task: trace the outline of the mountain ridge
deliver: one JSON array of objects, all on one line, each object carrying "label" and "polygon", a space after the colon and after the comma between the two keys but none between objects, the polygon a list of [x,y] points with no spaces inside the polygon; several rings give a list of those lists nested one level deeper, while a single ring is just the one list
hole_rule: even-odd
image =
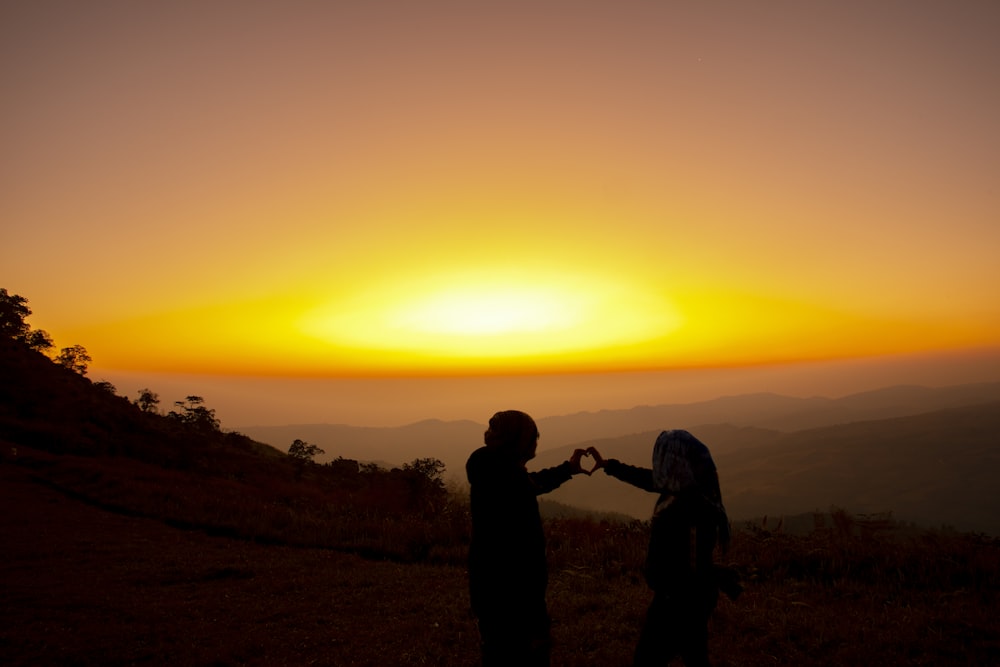
[{"label": "mountain ridge", "polygon": [[[898,519],[930,526],[949,525],[958,529],[1000,534],[1000,497],[994,492],[995,481],[1000,475],[1000,401],[887,419],[862,421],[791,432],[718,424],[689,428],[712,449],[730,518],[735,520],[829,510],[833,505],[861,513],[893,512]],[[599,474],[553,491],[552,499],[569,505],[614,511],[638,518],[648,518],[655,497]],[[606,458],[617,458],[629,464],[647,467],[657,431],[648,432],[578,444],[597,447]],[[573,446],[541,453],[529,466],[534,469],[563,461]]]},{"label": "mountain ridge", "polygon": [[[933,388],[910,385],[900,385],[838,398],[799,398],[770,393],[758,393],[724,397],[694,403],[647,406],[536,418],[541,435],[539,453],[576,443],[648,431],[721,423],[789,432],[850,422],[906,416],[951,407],[1000,400],[1000,382],[964,384]],[[278,426],[245,426],[234,429],[283,451],[296,439],[305,440],[326,450],[317,460],[326,461],[340,457],[364,460],[384,460],[398,465],[420,456],[433,456],[442,460],[452,473],[460,472],[469,453],[481,444],[486,421],[425,419],[408,425],[392,427],[353,426],[346,424],[293,424]]]},{"label": "mountain ridge", "polygon": [[[729,397],[697,404],[640,408],[539,419],[543,447],[529,469],[561,463],[575,447],[591,445],[628,463],[646,466],[656,433],[665,428],[686,428],[707,442],[717,462],[725,500],[734,521],[763,514],[786,515],[828,510],[831,504],[861,513],[894,511],[898,519],[1000,534],[1000,498],[992,491],[1000,472],[1000,382],[931,389],[907,386],[835,399],[797,399],[770,394]],[[480,445],[485,425],[470,421],[423,420],[400,428],[335,426],[330,440],[331,426],[293,427],[278,440],[218,429],[217,421],[192,421],[187,410],[166,415],[145,411],[104,383],[95,383],[14,341],[0,342],[0,441],[13,458],[19,446],[62,454],[110,458],[129,457],[173,470],[208,469],[241,478],[250,474],[265,477],[289,458],[284,453],[294,439],[307,439],[327,450],[323,461],[340,457],[395,466],[423,458],[438,458],[448,466],[449,477],[464,484],[463,467],[469,453]],[[566,505],[647,519],[652,498],[600,475],[576,478],[545,499]],[[213,416],[207,408],[199,417]]]}]

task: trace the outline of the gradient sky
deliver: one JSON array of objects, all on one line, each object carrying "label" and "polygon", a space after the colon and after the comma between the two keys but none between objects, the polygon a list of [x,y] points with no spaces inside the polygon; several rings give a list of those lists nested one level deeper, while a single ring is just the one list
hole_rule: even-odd
[{"label": "gradient sky", "polygon": [[708,2],[98,2],[8,2],[0,5],[0,285],[29,299],[33,325],[50,331],[58,346],[81,343],[92,353],[95,372],[338,377],[575,371],[642,371],[845,359],[1000,347],[1000,2]]}]

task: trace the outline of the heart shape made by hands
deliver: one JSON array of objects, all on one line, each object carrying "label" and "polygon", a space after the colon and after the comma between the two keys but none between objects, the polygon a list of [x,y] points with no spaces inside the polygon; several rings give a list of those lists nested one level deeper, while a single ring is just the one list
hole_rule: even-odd
[{"label": "heart shape made by hands", "polygon": [[[596,458],[589,452],[585,451],[581,457],[581,469],[589,476],[593,474],[599,468],[599,464]],[[589,470],[582,465],[583,458],[588,458],[588,457],[593,459],[594,462],[592,467]]]}]

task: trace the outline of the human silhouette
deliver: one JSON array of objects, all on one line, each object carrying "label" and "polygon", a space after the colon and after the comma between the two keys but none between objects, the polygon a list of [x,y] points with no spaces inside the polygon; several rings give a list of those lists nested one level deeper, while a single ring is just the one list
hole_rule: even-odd
[{"label": "human silhouette", "polygon": [[586,450],[596,461],[594,469],[602,468],[606,474],[658,495],[650,525],[650,540],[644,572],[648,585],[654,592],[634,655],[634,666],[666,665],[679,654],[687,667],[708,667],[708,621],[716,605],[720,588],[734,599],[741,590],[734,571],[713,565],[713,552],[718,542],[724,552],[728,550],[730,539],[729,523],[722,500],[716,467],[707,447],[686,430],[667,430],[659,435],[654,445],[651,469],[632,466],[611,458],[605,460],[594,447]]},{"label": "human silhouette", "polygon": [[510,410],[495,413],[483,438],[486,445],[472,452],[466,465],[470,489],[472,532],[469,554],[469,575],[471,606],[478,621],[483,667],[549,666],[550,646],[550,621],[546,606],[547,569],[544,534],[536,496],[552,491],[581,471],[580,461],[586,450],[577,449],[570,459],[557,466],[529,473],[525,466],[535,455],[539,434],[535,421],[524,412]]}]

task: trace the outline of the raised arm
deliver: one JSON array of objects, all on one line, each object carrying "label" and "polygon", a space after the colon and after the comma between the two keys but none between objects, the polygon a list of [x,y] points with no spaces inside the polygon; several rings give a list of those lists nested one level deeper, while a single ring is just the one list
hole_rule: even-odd
[{"label": "raised arm", "polygon": [[581,457],[586,454],[586,450],[576,449],[570,459],[557,466],[534,472],[529,472],[528,476],[536,490],[536,495],[540,495],[554,490],[570,479],[574,475],[581,473],[588,474],[581,466]]},{"label": "raised arm", "polygon": [[653,482],[653,474],[651,469],[634,466],[622,463],[616,459],[604,459],[596,448],[590,447],[586,452],[596,460],[594,470],[603,469],[606,474],[649,492],[659,492]]}]

